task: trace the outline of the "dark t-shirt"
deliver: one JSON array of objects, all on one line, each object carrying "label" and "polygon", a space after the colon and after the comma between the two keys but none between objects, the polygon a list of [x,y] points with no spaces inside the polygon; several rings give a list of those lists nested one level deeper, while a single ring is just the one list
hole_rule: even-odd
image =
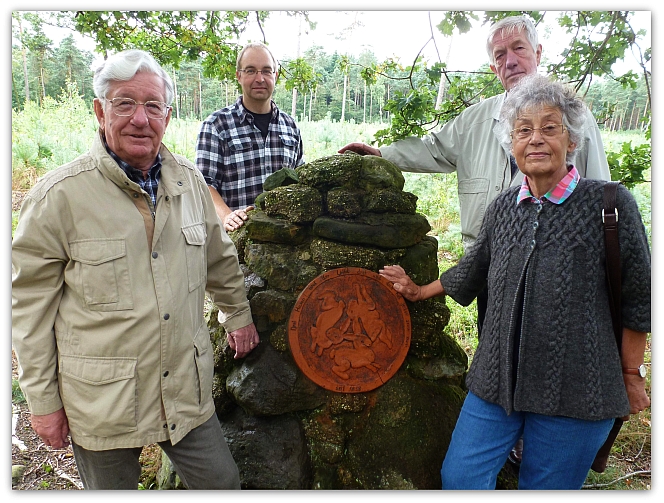
[{"label": "dark t-shirt", "polygon": [[254,119],[254,125],[261,131],[264,141],[267,137],[269,125],[272,117],[272,112],[261,114],[250,112]]}]

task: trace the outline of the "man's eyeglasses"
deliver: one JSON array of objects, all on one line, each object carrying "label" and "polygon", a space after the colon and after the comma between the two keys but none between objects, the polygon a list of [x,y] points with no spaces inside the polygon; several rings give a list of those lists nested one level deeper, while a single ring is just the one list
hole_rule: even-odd
[{"label": "man's eyeglasses", "polygon": [[258,73],[260,72],[264,77],[272,77],[275,72],[274,70],[270,69],[266,69],[258,70],[254,68],[250,68],[246,69],[242,69],[238,71],[245,73],[248,76],[254,76]]},{"label": "man's eyeglasses", "polygon": [[535,128],[524,126],[513,129],[510,133],[511,139],[520,139],[518,140],[530,139],[536,130],[540,132],[543,137],[555,137],[560,134],[563,134],[566,129],[563,124],[548,124],[540,128]]},{"label": "man's eyeglasses", "polygon": [[143,103],[140,103],[130,98],[118,97],[108,100],[111,104],[111,108],[114,113],[119,116],[132,116],[135,112],[138,105],[143,105],[147,116],[153,119],[161,119],[165,118],[170,107],[166,103],[158,101],[147,101]]}]

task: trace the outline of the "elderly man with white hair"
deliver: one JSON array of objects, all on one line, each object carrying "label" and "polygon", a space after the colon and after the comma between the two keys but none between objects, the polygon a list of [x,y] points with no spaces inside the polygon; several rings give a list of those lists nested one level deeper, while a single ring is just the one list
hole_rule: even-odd
[{"label": "elderly man with white hair", "polygon": [[72,444],[79,473],[86,489],[137,489],[141,468],[139,459],[143,446],[157,443],[170,458],[184,485],[192,489],[240,489],[239,471],[222,434],[212,397],[213,352],[204,313],[205,290],[219,307],[230,346],[238,359],[245,356],[260,342],[252,318],[234,245],[222,229],[204,179],[191,162],[170,152],[161,142],[170,120],[174,83],[149,53],[132,49],[109,57],[94,75],[94,110],[100,127],[89,152],[45,175],[31,190],[23,203],[12,247],[12,338],[19,364],[19,381],[28,402],[33,427],[47,446],[58,449]]}]

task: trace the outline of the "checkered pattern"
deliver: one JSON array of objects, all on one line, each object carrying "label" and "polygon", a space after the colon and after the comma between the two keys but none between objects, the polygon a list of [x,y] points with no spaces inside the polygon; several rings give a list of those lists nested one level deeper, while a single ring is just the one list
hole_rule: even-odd
[{"label": "checkered pattern", "polygon": [[[568,168],[568,172],[555,187],[542,197],[542,200],[546,199],[555,204],[561,204],[566,200],[576,187],[580,178],[578,171],[573,165],[571,168]],[[517,197],[517,204],[525,200],[529,200],[536,203],[537,199],[531,194],[528,183],[528,177],[525,176]]]},{"label": "checkered pattern", "polygon": [[156,210],[156,199],[159,181],[160,181],[161,160],[161,156],[158,152],[154,165],[150,169],[148,173],[148,177],[144,178],[143,172],[131,166],[116,155],[108,146],[104,138],[103,140],[105,148],[109,154],[118,164],[123,171],[127,174],[128,178],[138,184],[150,196],[153,206],[155,212]]},{"label": "checkered pattern", "polygon": [[272,101],[272,116],[267,137],[264,141],[259,130],[254,124],[254,117],[244,108],[241,96],[235,104],[217,111],[209,116],[203,123],[197,141],[195,165],[202,172],[207,184],[215,188],[232,211],[253,204],[256,197],[263,192],[263,182],[268,175],[284,167],[294,168],[304,163],[303,154],[303,146],[300,132],[292,118],[278,109]]}]

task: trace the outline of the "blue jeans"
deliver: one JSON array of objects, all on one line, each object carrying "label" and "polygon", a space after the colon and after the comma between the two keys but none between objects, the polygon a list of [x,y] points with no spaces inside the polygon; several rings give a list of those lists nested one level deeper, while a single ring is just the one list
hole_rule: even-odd
[{"label": "blue jeans", "polygon": [[456,425],[441,471],[443,489],[495,489],[497,475],[505,463],[511,449],[519,438],[523,436],[523,453],[519,473],[519,489],[581,489],[597,452],[606,439],[614,421],[610,419],[594,421],[516,411],[509,415],[500,406],[486,401],[469,392],[466,398]]}]

